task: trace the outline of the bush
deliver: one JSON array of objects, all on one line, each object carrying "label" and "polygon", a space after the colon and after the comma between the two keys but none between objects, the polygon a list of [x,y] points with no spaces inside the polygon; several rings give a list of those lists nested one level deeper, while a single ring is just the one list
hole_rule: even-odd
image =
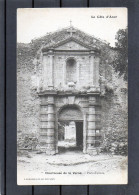
[{"label": "bush", "polygon": [[17,143],[18,150],[36,150],[36,146],[38,145],[38,140],[35,136],[29,135],[23,135],[19,137]]},{"label": "bush", "polygon": [[107,133],[106,131],[105,137],[102,144],[101,148],[101,152],[114,154],[119,155],[127,155],[128,153],[127,135],[127,132],[123,131],[125,132],[117,131],[119,132],[113,131],[115,132],[108,131]]}]

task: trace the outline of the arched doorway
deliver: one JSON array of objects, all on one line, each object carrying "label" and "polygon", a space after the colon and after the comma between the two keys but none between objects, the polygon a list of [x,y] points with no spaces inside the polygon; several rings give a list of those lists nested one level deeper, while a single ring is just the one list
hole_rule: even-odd
[{"label": "arched doorway", "polygon": [[83,115],[81,110],[79,106],[75,105],[65,105],[59,110],[58,117],[58,148],[59,152],[74,151],[83,151]]}]

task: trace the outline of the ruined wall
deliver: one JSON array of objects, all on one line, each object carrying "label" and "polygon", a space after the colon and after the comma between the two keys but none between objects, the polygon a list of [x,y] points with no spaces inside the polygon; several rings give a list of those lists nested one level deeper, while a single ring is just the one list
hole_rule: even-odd
[{"label": "ruined wall", "polygon": [[127,135],[128,117],[128,107],[127,96],[128,98],[127,84],[128,83],[123,80],[123,77],[119,77],[117,73],[113,70],[112,63],[115,52],[113,49],[108,49],[107,47],[103,47],[101,54],[100,69],[100,73],[102,80],[102,85],[106,86],[105,87],[105,92],[101,99],[102,111],[101,115],[102,125],[102,130],[104,133],[108,131],[110,131],[125,132]]},{"label": "ruined wall", "polygon": [[[112,86],[111,89],[106,89],[106,92],[104,98],[103,96],[101,100],[102,108],[102,114],[101,118],[103,126],[102,125],[102,130],[107,131],[117,131],[122,132],[127,130],[127,124],[128,126],[127,118],[128,120],[127,105],[127,90],[126,85],[123,81],[122,83],[122,79],[119,79],[119,82],[115,81],[115,85],[112,89]],[[110,84],[113,86],[113,83]]]},{"label": "ruined wall", "polygon": [[36,84],[35,79],[34,79],[36,74],[34,60],[35,62],[35,57],[32,52],[32,48],[23,44],[19,44],[18,46],[17,53],[17,127],[18,135],[23,134],[31,134],[29,133],[37,134],[35,133],[39,131],[39,111],[40,107],[39,98],[36,92]]}]

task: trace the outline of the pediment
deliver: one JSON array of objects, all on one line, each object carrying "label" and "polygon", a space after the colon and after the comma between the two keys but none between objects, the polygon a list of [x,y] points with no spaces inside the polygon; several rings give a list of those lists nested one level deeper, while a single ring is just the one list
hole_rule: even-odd
[{"label": "pediment", "polygon": [[63,43],[62,41],[59,45],[58,45],[54,48],[57,50],[89,50],[90,48],[86,46],[81,43],[78,42],[74,40],[67,40],[67,41]]},{"label": "pediment", "polygon": [[49,48],[57,50],[87,50],[85,51],[90,50],[94,49],[93,48],[81,41],[73,37],[69,37],[56,43],[51,42],[51,44],[49,44],[42,49],[44,51],[50,50],[49,49]]}]

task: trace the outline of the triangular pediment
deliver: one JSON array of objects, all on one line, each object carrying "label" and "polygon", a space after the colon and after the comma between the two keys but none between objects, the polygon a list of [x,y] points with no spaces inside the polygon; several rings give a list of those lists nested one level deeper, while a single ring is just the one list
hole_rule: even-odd
[{"label": "triangular pediment", "polygon": [[55,49],[58,50],[88,50],[91,48],[89,47],[88,46],[84,44],[79,41],[72,38],[70,39],[68,39],[59,43],[56,45],[55,44]]},{"label": "triangular pediment", "polygon": [[57,42],[58,43],[52,43],[47,46],[43,48],[43,51],[45,51],[49,49],[50,48],[52,48],[56,50],[92,50],[93,48],[81,41],[73,37],[69,37],[65,39]]},{"label": "triangular pediment", "polygon": [[101,42],[97,39],[88,35],[81,31],[77,29],[72,27],[72,30],[70,26],[70,28],[63,29],[50,34],[46,36],[43,42],[44,42],[42,49],[43,52],[50,50],[48,49],[61,50],[79,50],[83,50],[99,51],[100,43]]}]

